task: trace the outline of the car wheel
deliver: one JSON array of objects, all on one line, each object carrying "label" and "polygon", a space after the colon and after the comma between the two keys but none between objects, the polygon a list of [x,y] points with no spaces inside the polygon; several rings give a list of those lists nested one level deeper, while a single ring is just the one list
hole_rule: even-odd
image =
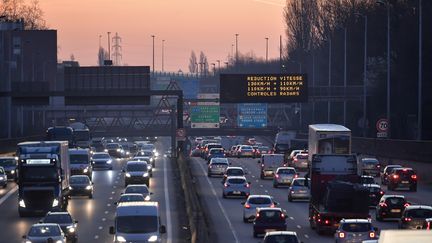
[{"label": "car wheel", "polygon": [[290,196],[292,195],[288,195],[288,201],[291,202],[293,201],[292,197]]},{"label": "car wheel", "polygon": [[256,238],[258,237],[258,235],[254,230],[253,232],[253,237]]},{"label": "car wheel", "polygon": [[89,199],[93,199],[93,194],[90,194],[89,197]]}]

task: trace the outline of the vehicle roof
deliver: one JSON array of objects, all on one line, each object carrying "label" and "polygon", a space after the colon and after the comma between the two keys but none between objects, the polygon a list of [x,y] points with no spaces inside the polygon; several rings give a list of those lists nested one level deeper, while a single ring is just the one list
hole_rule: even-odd
[{"label": "vehicle roof", "polygon": [[432,207],[427,205],[410,205],[406,207],[405,210],[409,210],[422,209],[432,210]]},{"label": "vehicle roof", "polygon": [[282,208],[276,207],[261,207],[257,208],[257,211],[278,211],[282,212],[283,211]]},{"label": "vehicle roof", "polygon": [[405,199],[405,196],[403,195],[390,194],[386,194],[381,198],[387,198],[396,197]]},{"label": "vehicle roof", "polygon": [[227,168],[226,170],[234,169],[238,169],[243,170],[243,168],[241,167],[230,167],[232,166],[228,167]]},{"label": "vehicle roof", "polygon": [[158,211],[158,202],[122,202],[118,204],[116,212],[116,216],[137,216],[141,215],[158,216],[159,212]]},{"label": "vehicle roof", "polygon": [[46,214],[49,215],[67,215],[71,216],[72,215],[68,212],[66,211],[58,212],[54,212],[50,211]]},{"label": "vehicle roof", "polygon": [[400,167],[404,167],[400,165],[387,165],[386,168],[396,167],[396,168]]},{"label": "vehicle roof", "polygon": [[413,169],[408,167],[398,167],[393,170],[394,171],[413,171]]},{"label": "vehicle roof", "polygon": [[348,132],[351,130],[344,126],[336,124],[311,124],[313,125],[309,125],[309,127],[315,130],[324,131],[344,131]]},{"label": "vehicle roof", "polygon": [[244,176],[229,176],[228,175],[227,180],[232,179],[242,179],[246,180],[246,177]]},{"label": "vehicle roof", "polygon": [[130,187],[147,187],[147,188],[149,187],[145,184],[129,184],[126,188],[126,189]]},{"label": "vehicle roof", "polygon": [[367,219],[343,219],[342,218],[341,223],[371,223],[371,221]]},{"label": "vehicle roof", "polygon": [[408,242],[423,243],[430,243],[430,242],[432,235],[432,231],[422,230],[382,230],[380,233],[380,237],[379,242],[382,243],[404,243]]},{"label": "vehicle roof", "polygon": [[293,167],[278,167],[277,170],[283,169],[294,170],[296,169]]},{"label": "vehicle roof", "polygon": [[64,144],[68,144],[68,141],[33,141],[31,142],[24,142],[18,143],[18,146],[25,145],[35,145],[40,146],[53,145]]},{"label": "vehicle roof", "polygon": [[89,149],[77,148],[73,148],[69,149],[69,154],[89,154]]},{"label": "vehicle roof", "polygon": [[368,187],[382,188],[379,186],[381,185],[376,184],[363,184],[363,186]]},{"label": "vehicle roof", "polygon": [[142,196],[142,197],[144,196],[140,193],[125,193],[120,196],[121,197],[132,196]]},{"label": "vehicle roof", "polygon": [[210,163],[222,163],[224,162],[229,163],[227,158],[212,158],[210,161]]},{"label": "vehicle roof", "polygon": [[112,142],[114,143],[107,143],[107,145],[121,145],[118,143]]},{"label": "vehicle roof", "polygon": [[297,233],[293,231],[274,231],[272,232],[267,232],[265,236],[281,235],[289,235],[296,236],[297,238]]},{"label": "vehicle roof", "polygon": [[94,155],[101,154],[108,155],[108,156],[110,155],[106,152],[96,152],[92,154]]},{"label": "vehicle roof", "polygon": [[254,197],[258,197],[256,198],[261,197],[266,197],[271,199],[273,198],[269,195],[249,195],[248,199],[249,198]]},{"label": "vehicle roof", "polygon": [[147,162],[145,161],[127,161],[127,165],[132,164],[139,164],[143,163],[147,164]]}]

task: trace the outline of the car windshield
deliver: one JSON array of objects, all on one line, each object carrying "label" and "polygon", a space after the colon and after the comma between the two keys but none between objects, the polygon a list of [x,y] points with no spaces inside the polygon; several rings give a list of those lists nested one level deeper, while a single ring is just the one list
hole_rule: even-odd
[{"label": "car windshield", "polygon": [[289,149],[289,145],[287,144],[277,144],[276,147],[276,149],[281,150],[288,150]]},{"label": "car windshield", "polygon": [[298,179],[294,180],[294,181],[292,185],[295,186],[305,186],[305,181],[307,180],[303,179]]},{"label": "car windshield", "polygon": [[253,198],[249,198],[248,202],[251,204],[265,204],[267,205],[272,204],[272,200],[270,198],[266,197],[251,197]]},{"label": "car windshield", "polygon": [[212,162],[211,165],[215,165],[228,166],[228,163],[222,162]]},{"label": "car windshield", "polygon": [[396,174],[401,175],[406,175],[411,176],[409,175],[413,175],[416,173],[412,170],[403,170],[403,169],[401,170],[399,169],[395,171]]},{"label": "car windshield", "polygon": [[397,205],[403,205],[405,203],[405,199],[403,198],[397,197],[393,197],[391,198],[387,198],[386,201],[388,204]]},{"label": "car windshield", "polygon": [[109,159],[111,158],[110,155],[106,154],[95,154],[91,157],[94,159]]},{"label": "car windshield", "polygon": [[56,167],[52,166],[22,166],[20,169],[20,176],[23,181],[30,182],[43,182],[54,181],[58,180],[59,176]]},{"label": "car windshield", "polygon": [[70,163],[73,164],[79,164],[88,163],[89,157],[87,154],[70,154]]},{"label": "car windshield", "polygon": [[128,186],[125,191],[125,193],[149,193],[148,187],[144,186]]},{"label": "car windshield", "polygon": [[371,224],[369,223],[343,223],[342,228],[343,231],[348,232],[367,232],[371,230],[372,228]]},{"label": "car windshield", "polygon": [[387,173],[391,173],[395,168],[400,168],[403,166],[390,166],[392,167],[387,167],[386,170]]},{"label": "car windshield", "polygon": [[362,184],[375,184],[375,182],[374,178],[370,177],[363,177],[361,178]]},{"label": "car windshield", "polygon": [[71,216],[67,214],[49,214],[44,218],[43,222],[46,223],[55,223],[62,224],[71,223],[73,222]]},{"label": "car windshield", "polygon": [[223,154],[223,150],[221,149],[211,149],[210,152],[210,154]]},{"label": "car windshield", "polygon": [[127,171],[147,171],[147,163],[141,162],[143,163],[139,163],[139,162],[137,163],[131,163],[127,164]]},{"label": "car windshield", "polygon": [[228,178],[228,183],[233,184],[244,184],[246,182],[245,179],[237,178],[230,178],[229,180]]},{"label": "car windshield", "polygon": [[242,145],[241,150],[252,150],[254,149],[250,146],[243,146]]},{"label": "car windshield", "polygon": [[244,174],[243,170],[239,169],[230,169],[228,170],[227,171],[227,175],[242,175]]},{"label": "car windshield", "polygon": [[130,234],[136,234],[153,233],[158,231],[158,218],[155,216],[139,216],[133,215],[135,216],[120,216],[116,218],[116,220],[117,232],[121,233]]},{"label": "car windshield", "polygon": [[295,157],[298,159],[308,159],[308,155],[306,154],[299,154]]},{"label": "car windshield", "polygon": [[0,166],[15,166],[17,162],[16,161],[15,159],[0,159]]},{"label": "car windshield", "polygon": [[265,238],[265,243],[298,243],[298,240],[296,236],[292,235],[270,235]]},{"label": "car windshield", "polygon": [[60,229],[58,226],[54,225],[49,225],[51,226],[32,226],[28,234],[28,236],[37,237],[47,237],[60,236],[61,234]]},{"label": "car windshield", "polygon": [[71,176],[69,180],[70,182],[70,184],[89,184],[90,181],[88,177],[86,176]]},{"label": "car windshield", "polygon": [[119,200],[119,202],[136,202],[145,201],[144,197],[141,195],[122,195]]},{"label": "car windshield", "polygon": [[115,143],[111,144],[107,144],[106,147],[108,149],[116,149],[120,147],[120,145]]},{"label": "car windshield", "polygon": [[368,164],[376,164],[379,162],[376,160],[366,159],[368,160],[363,160],[363,163]]},{"label": "car windshield", "polygon": [[412,209],[414,210],[409,210],[406,215],[407,217],[414,218],[432,218],[432,210],[426,209]]},{"label": "car windshield", "polygon": [[211,164],[219,163],[228,164],[228,160],[224,158],[214,158],[216,159],[211,159]]},{"label": "car windshield", "polygon": [[133,160],[136,161],[142,161],[149,162],[150,160],[150,158],[148,157],[134,157]]},{"label": "car windshield", "polygon": [[372,193],[379,193],[381,190],[381,188],[377,187],[369,187],[369,191]]},{"label": "car windshield", "polygon": [[153,152],[151,151],[141,151],[137,153],[137,155],[142,156],[153,156]]},{"label": "car windshield", "polygon": [[294,174],[296,173],[295,170],[289,169],[279,169],[277,173],[278,174]]},{"label": "car windshield", "polygon": [[144,150],[151,150],[155,149],[155,146],[152,144],[144,144],[140,147]]},{"label": "car windshield", "polygon": [[267,146],[261,146],[263,147],[258,147],[258,150],[262,151],[267,150],[269,150],[269,147]]}]

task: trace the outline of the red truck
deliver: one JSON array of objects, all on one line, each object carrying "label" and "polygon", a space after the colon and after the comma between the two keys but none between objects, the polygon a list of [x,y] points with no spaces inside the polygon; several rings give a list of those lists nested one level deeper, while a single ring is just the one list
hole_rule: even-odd
[{"label": "red truck", "polygon": [[351,131],[341,125],[327,124],[309,125],[309,174],[311,181],[310,189],[311,193],[311,198],[309,204],[309,217],[310,227],[318,232],[318,234],[329,233],[334,233],[338,227],[341,219],[356,219],[369,218],[369,193],[368,189],[360,184],[360,177],[357,173],[357,159],[355,155],[351,154]]}]

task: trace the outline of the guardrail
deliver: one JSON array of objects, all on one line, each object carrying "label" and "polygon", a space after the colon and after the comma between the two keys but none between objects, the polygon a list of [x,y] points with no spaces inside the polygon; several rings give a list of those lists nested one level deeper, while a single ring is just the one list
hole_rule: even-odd
[{"label": "guardrail", "polygon": [[43,139],[43,135],[34,135],[30,136],[22,137],[10,139],[0,139],[0,153],[6,153],[17,150],[16,149],[16,147],[18,143],[26,141],[34,141],[41,140]]},{"label": "guardrail", "polygon": [[179,169],[182,189],[184,194],[186,209],[188,217],[190,229],[191,239],[191,243],[202,242],[212,242],[210,238],[207,223],[205,217],[196,188],[189,165],[189,159],[185,158],[181,153],[177,160],[177,162]]}]

